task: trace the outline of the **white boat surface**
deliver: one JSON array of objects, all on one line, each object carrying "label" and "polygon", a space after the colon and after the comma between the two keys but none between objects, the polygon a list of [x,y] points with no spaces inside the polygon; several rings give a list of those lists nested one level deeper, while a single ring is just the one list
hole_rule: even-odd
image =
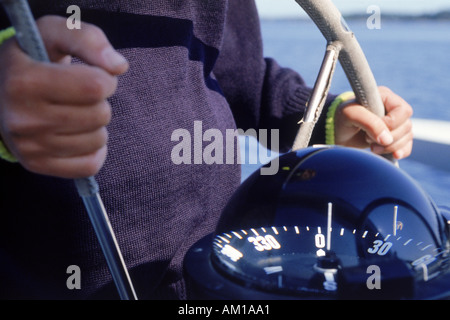
[{"label": "white boat surface", "polygon": [[413,160],[420,162],[437,169],[450,171],[450,122],[438,120],[413,118],[414,143],[412,153],[410,157]]}]

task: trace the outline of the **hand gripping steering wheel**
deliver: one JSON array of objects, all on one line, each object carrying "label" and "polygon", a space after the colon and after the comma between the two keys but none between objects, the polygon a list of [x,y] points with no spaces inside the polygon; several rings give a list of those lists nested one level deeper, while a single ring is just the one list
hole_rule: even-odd
[{"label": "hand gripping steering wheel", "polygon": [[[385,115],[385,108],[379,93],[376,81],[365,56],[353,32],[350,31],[340,12],[330,0],[295,0],[306,12],[315,23],[327,41],[326,53],[309,102],[307,111],[302,121],[302,124],[294,143],[293,150],[294,151],[307,147],[316,122],[317,122],[322,111],[335,69],[336,63],[339,60],[354,92],[358,103],[372,111],[375,114],[381,117]],[[397,164],[392,155],[386,155],[386,158]]]}]

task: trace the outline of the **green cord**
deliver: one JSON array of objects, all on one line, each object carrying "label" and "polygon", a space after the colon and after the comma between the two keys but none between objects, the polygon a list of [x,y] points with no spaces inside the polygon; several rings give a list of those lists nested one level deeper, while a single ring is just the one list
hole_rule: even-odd
[{"label": "green cord", "polygon": [[0,158],[9,162],[13,163],[17,163],[18,161],[10,152],[6,147],[2,141],[0,139]]},{"label": "green cord", "polygon": [[15,36],[15,29],[12,27],[10,27],[6,29],[0,31],[0,45],[7,40]]},{"label": "green cord", "polygon": [[346,102],[355,98],[354,92],[349,91],[341,94],[333,101],[328,110],[327,115],[325,126],[325,141],[327,145],[335,145],[335,114],[337,109],[342,103]]},{"label": "green cord", "polygon": [[[0,140],[0,158],[9,162],[15,163],[19,161],[11,154],[11,153],[7,148],[4,143]],[[7,40],[15,36],[15,30],[12,26],[8,28],[0,31],[0,45],[4,43]]]}]

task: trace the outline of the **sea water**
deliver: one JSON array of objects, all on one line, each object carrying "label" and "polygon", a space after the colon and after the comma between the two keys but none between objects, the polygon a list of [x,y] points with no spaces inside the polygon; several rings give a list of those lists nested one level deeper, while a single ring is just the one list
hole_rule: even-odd
[{"label": "sea water", "polygon": [[[387,86],[400,95],[413,106],[415,118],[423,118],[450,121],[450,20],[400,19],[381,19],[380,29],[369,29],[366,19],[351,19],[346,21],[355,34],[369,62],[378,84]],[[326,41],[311,20],[298,20],[262,20],[261,24],[263,36],[265,56],[275,58],[281,66],[293,69],[301,74],[308,85],[313,85],[325,52]],[[433,199],[440,206],[450,206],[450,171],[441,170],[410,159],[400,160],[400,168],[412,176]],[[342,69],[338,65],[330,91],[337,94],[351,89]],[[243,166],[242,180],[244,180],[260,166],[248,164]],[[242,143],[241,152],[249,152]]]}]

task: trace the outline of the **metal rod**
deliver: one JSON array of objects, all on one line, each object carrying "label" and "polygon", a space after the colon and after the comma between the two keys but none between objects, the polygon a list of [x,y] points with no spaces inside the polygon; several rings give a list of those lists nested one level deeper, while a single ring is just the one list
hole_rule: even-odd
[{"label": "metal rod", "polygon": [[306,114],[304,118],[304,122],[310,122],[317,121],[317,116],[318,110],[320,106],[324,101],[328,93],[329,88],[331,81],[338,59],[339,54],[339,50],[334,46],[329,46],[326,51],[316,82],[313,89],[313,92],[309,101],[307,110]]},{"label": "metal rod", "polygon": [[[123,300],[137,300],[136,294],[125,264],[119,247],[105,209],[99,194],[99,190],[98,185],[94,177],[87,177],[89,178],[75,179],[77,190],[83,201],[95,231],[120,297]],[[38,61],[50,62],[43,42],[28,4],[27,0],[0,0],[5,10],[16,33],[16,38],[21,48],[32,58]]]},{"label": "metal rod", "polygon": [[333,205],[330,201],[330,203],[328,203],[328,211],[327,216],[328,214],[327,221],[327,244],[326,248],[328,252],[329,251],[331,250],[331,241],[332,223],[332,217]]},{"label": "metal rod", "polygon": [[80,179],[75,179],[75,184],[79,194],[81,196],[95,231],[103,252],[120,297],[123,300],[138,300],[118,244],[99,193],[98,185],[94,177]]},{"label": "metal rod", "polygon": [[306,111],[303,118],[299,129],[293,144],[292,150],[295,151],[308,147],[315,125],[318,121],[326,100],[340,52],[340,47],[339,43],[334,43],[328,45],[311,96],[308,102]]}]

